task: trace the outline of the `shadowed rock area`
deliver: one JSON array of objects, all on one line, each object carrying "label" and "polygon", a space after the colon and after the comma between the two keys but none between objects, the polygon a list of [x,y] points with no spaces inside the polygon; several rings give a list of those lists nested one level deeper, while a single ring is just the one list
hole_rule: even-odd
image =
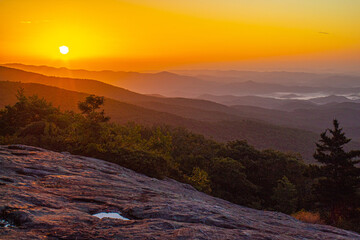
[{"label": "shadowed rock area", "polygon": [[[0,239],[191,239],[338,239],[360,239],[358,234],[328,226],[303,223],[287,215],[275,212],[260,211],[240,206],[199,192],[190,186],[170,179],[159,180],[145,176],[111,163],[96,159],[62,153],[53,152],[38,148],[20,145],[0,146],[0,221]],[[115,212],[131,220],[104,218],[100,219],[92,215],[101,212]]]}]

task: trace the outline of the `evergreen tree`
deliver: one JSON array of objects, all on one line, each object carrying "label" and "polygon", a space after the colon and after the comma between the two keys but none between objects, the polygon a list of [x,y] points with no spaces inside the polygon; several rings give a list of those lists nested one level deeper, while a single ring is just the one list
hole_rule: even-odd
[{"label": "evergreen tree", "polygon": [[345,136],[336,119],[333,122],[334,129],[328,129],[322,133],[320,141],[316,144],[317,148],[314,157],[316,160],[322,164],[319,168],[319,178],[315,188],[320,204],[331,212],[330,221],[333,223],[337,222],[337,219],[342,216],[351,209],[355,209],[357,202],[357,197],[356,192],[360,185],[360,169],[356,167],[356,164],[360,162],[356,158],[360,156],[360,151],[352,151],[346,152],[343,147],[352,140]]}]

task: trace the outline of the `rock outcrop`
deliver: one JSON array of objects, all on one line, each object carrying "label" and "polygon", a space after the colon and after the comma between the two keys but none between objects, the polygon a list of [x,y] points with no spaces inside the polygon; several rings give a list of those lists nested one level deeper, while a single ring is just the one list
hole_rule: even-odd
[{"label": "rock outcrop", "polygon": [[[360,239],[358,234],[328,226],[303,223],[287,215],[275,212],[260,211],[244,207],[198,192],[190,186],[170,179],[161,180],[150,178],[114,164],[96,159],[62,153],[53,152],[38,148],[19,145],[0,146],[0,239],[191,239],[345,239]],[[128,219],[99,218],[91,215],[102,212],[115,212]]]}]

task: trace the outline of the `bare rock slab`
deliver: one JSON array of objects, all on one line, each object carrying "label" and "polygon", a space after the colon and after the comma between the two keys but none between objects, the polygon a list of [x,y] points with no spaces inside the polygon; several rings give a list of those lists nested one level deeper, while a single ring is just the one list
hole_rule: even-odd
[{"label": "bare rock slab", "polygon": [[[198,192],[190,186],[170,179],[161,180],[150,178],[114,164],[96,159],[72,155],[67,153],[58,153],[38,148],[20,145],[0,146],[0,239],[143,239],[247,239],[327,239],[360,239],[358,234],[328,226],[303,223],[287,215],[275,212],[255,210],[241,206]],[[92,216],[100,212],[104,216],[122,216],[117,218]]]}]

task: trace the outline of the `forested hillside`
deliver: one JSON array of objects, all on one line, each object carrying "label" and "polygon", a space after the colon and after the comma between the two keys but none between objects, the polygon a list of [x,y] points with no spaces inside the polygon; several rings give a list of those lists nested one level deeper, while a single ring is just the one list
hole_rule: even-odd
[{"label": "forested hillside", "polygon": [[[149,126],[166,124],[172,126],[179,126],[215,139],[219,141],[227,141],[239,139],[245,139],[251,144],[262,149],[271,148],[283,151],[300,152],[308,162],[312,162],[312,154],[315,148],[314,143],[318,138],[315,133],[297,129],[285,128],[258,121],[242,119],[235,120],[224,120],[221,118],[216,121],[212,117],[211,121],[195,118],[188,114],[183,117],[180,113],[176,114],[167,113],[162,111],[156,111],[130,104],[106,98],[105,111],[111,118],[113,122],[124,123],[131,121]],[[78,113],[77,102],[84,98],[87,94],[62,89],[43,85],[30,83],[0,82],[0,106],[4,106],[8,104],[14,104],[16,101],[16,93],[19,88],[23,88],[26,95],[31,95],[35,94],[48,100],[56,107],[60,106],[61,110],[72,110]],[[215,117],[221,115],[221,113],[212,112]],[[183,108],[187,111],[187,108],[178,106],[178,109]]]}]

